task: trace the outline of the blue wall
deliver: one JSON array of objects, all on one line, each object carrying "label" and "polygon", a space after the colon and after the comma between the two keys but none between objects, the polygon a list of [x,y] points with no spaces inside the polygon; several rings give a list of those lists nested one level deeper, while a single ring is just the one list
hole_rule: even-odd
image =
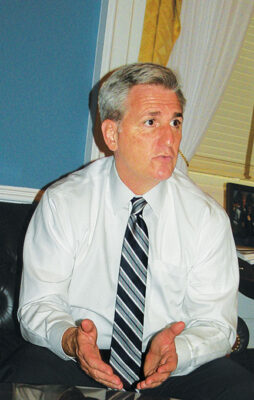
[{"label": "blue wall", "polygon": [[83,164],[88,114],[88,97],[92,82],[101,0],[0,0],[0,166],[0,185],[18,186],[40,188],[51,181]]}]

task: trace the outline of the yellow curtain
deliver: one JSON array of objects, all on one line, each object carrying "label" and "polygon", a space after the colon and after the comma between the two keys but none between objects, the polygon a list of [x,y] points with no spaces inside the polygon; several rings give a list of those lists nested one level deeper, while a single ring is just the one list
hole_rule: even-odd
[{"label": "yellow curtain", "polygon": [[166,66],[174,44],[180,33],[181,26],[180,25],[180,15],[182,0],[147,0],[145,14],[142,38],[138,62],[151,62]]}]

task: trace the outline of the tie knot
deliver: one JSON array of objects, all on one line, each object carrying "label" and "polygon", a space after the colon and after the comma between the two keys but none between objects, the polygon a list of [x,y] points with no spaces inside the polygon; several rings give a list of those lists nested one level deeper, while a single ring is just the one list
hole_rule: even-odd
[{"label": "tie knot", "polygon": [[131,214],[138,215],[142,214],[144,208],[147,203],[145,199],[142,197],[137,197],[139,198],[134,198],[131,200],[132,204],[132,209]]}]

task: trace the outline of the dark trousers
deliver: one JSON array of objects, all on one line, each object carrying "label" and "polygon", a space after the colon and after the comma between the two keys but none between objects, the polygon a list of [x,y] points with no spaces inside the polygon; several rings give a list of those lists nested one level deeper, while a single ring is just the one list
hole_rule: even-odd
[{"label": "dark trousers", "polygon": [[[152,398],[163,398],[176,397],[181,399],[202,400],[254,400],[254,375],[246,369],[228,357],[223,357],[210,362],[198,368],[186,376],[171,377],[156,388],[140,391]],[[9,382],[32,384],[48,384],[74,386],[105,387],[85,374],[75,362],[62,360],[47,349],[27,343],[20,347],[10,360],[10,367],[2,377],[2,381]]]}]

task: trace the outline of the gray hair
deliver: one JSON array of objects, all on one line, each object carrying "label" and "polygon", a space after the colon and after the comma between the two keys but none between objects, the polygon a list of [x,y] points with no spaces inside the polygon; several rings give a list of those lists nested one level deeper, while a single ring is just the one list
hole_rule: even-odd
[{"label": "gray hair", "polygon": [[133,86],[141,84],[154,85],[160,85],[167,89],[174,91],[183,110],[185,103],[185,99],[175,75],[170,69],[163,66],[151,63],[135,63],[127,65],[121,67],[112,73],[108,79],[104,82],[100,89],[98,102],[100,115],[102,122],[108,118],[117,122],[122,119],[125,111],[125,104],[129,91]]}]

